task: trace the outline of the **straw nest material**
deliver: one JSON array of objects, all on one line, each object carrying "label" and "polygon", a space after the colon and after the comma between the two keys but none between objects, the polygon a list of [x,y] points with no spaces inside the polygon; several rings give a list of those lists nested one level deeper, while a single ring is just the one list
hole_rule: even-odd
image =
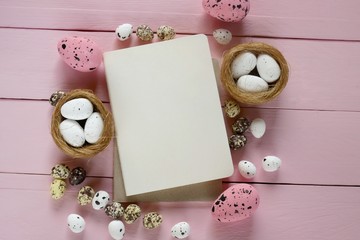
[{"label": "straw nest material", "polygon": [[[86,158],[91,157],[95,155],[105,149],[108,145],[113,137],[114,133],[114,124],[113,120],[112,115],[104,106],[100,99],[95,96],[91,90],[77,89],[65,94],[57,103],[55,107],[54,111],[52,115],[51,128],[51,133],[54,140],[58,147],[65,153],[70,156],[74,158]],[[65,142],[60,133],[59,125],[64,119],[62,116],[60,111],[63,104],[75,98],[87,98],[93,105],[94,111],[99,112],[104,122],[104,128],[102,133],[102,137],[94,144],[85,143],[82,147],[73,147]]]},{"label": "straw nest material", "polygon": [[[233,98],[242,103],[255,105],[265,103],[277,97],[285,87],[288,81],[289,72],[289,68],[287,62],[283,56],[280,51],[269,45],[264,43],[254,42],[250,43],[240,44],[236,46],[225,52],[221,68],[221,80],[226,89]],[[267,54],[276,60],[279,65],[281,70],[281,74],[279,79],[275,83],[270,85],[268,91],[258,92],[247,92],[242,90],[238,88],[236,84],[236,80],[232,76],[231,65],[236,56],[244,52],[251,52],[256,55],[263,54]]]}]

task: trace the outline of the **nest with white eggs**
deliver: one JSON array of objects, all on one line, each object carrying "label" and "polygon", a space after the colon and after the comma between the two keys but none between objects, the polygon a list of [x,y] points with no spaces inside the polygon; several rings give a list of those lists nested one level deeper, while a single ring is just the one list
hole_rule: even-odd
[{"label": "nest with white eggs", "polygon": [[[289,73],[289,68],[286,60],[280,51],[270,45],[264,43],[256,42],[241,44],[234,47],[229,50],[224,54],[221,68],[221,80],[225,88],[233,98],[242,103],[253,105],[265,103],[274,99],[280,94],[285,87],[288,81]],[[245,91],[239,88],[236,82],[238,80],[233,78],[232,68],[231,66],[234,59],[240,54],[244,53],[246,52],[251,52],[257,56],[261,54],[266,54],[273,58],[278,64],[280,68],[280,76],[274,83],[270,84],[267,90],[258,92],[253,92]]]},{"label": "nest with white eggs", "polygon": [[[92,157],[102,151],[108,146],[114,135],[114,124],[113,120],[112,115],[105,107],[100,99],[90,90],[77,89],[67,93],[62,97],[59,100],[56,104],[54,111],[52,115],[51,126],[51,134],[57,146],[66,154],[74,158],[85,158]],[[64,119],[61,113],[61,107],[67,102],[71,100],[77,98],[85,98],[89,100],[93,105],[94,111],[98,112],[102,118],[104,123],[104,127],[101,136],[97,142],[93,144],[86,143],[80,147],[74,147],[70,145],[65,141],[60,132],[60,124]]]}]

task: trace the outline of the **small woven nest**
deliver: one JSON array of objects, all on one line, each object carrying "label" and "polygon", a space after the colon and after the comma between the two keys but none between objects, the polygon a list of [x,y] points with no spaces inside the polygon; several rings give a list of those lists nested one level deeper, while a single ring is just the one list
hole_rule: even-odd
[{"label": "small woven nest", "polygon": [[[222,64],[221,69],[221,80],[226,89],[233,98],[242,103],[255,105],[265,103],[277,97],[285,87],[287,83],[289,74],[289,70],[287,62],[283,56],[280,51],[269,45],[264,43],[252,42],[254,43],[250,43],[240,44],[234,47],[227,51],[224,55]],[[281,72],[280,78],[273,84],[269,85],[269,89],[266,91],[254,93],[255,92],[247,92],[242,90],[238,88],[235,81],[232,76],[231,65],[236,56],[244,52],[251,52],[256,55],[263,54],[267,54],[274,58],[280,66]]]},{"label": "small woven nest", "polygon": [[[105,149],[108,145],[113,137],[114,131],[114,125],[112,115],[104,106],[100,99],[95,96],[91,90],[76,89],[68,93],[59,100],[56,105],[54,111],[52,115],[51,128],[51,134],[55,142],[60,149],[65,153],[70,156],[74,158],[86,158],[91,157],[95,155]],[[94,108],[94,112],[99,112],[104,122],[104,128],[102,133],[102,137],[94,144],[85,143],[82,147],[74,147],[66,143],[62,137],[60,133],[59,125],[64,119],[62,116],[60,111],[63,104],[66,102],[76,98],[87,98],[92,103]]]}]

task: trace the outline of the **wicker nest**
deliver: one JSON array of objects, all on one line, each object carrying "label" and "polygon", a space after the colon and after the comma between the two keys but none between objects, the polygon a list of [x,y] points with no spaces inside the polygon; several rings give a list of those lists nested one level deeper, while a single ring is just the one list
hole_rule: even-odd
[{"label": "wicker nest", "polygon": [[[289,70],[288,65],[286,61],[281,52],[268,44],[262,43],[253,42],[253,43],[240,44],[232,48],[224,54],[223,60],[221,68],[221,80],[226,89],[233,98],[242,103],[249,104],[260,104],[265,103],[277,97],[285,87],[287,83],[289,74]],[[255,92],[247,92],[242,90],[238,88],[235,81],[232,76],[231,65],[236,56],[244,52],[251,52],[256,55],[263,54],[267,54],[274,58],[280,66],[281,72],[280,78],[273,84],[269,85],[269,89],[266,91],[254,93]]]},{"label": "wicker nest", "polygon": [[[77,89],[65,94],[57,103],[55,107],[54,111],[52,115],[51,128],[51,133],[54,140],[57,145],[63,152],[72,157],[77,158],[84,158],[91,157],[95,155],[105,149],[108,145],[113,137],[114,131],[114,124],[113,120],[112,115],[104,106],[100,99],[95,96],[91,90]],[[87,98],[93,105],[94,111],[99,112],[103,119],[104,123],[104,128],[102,133],[102,137],[94,144],[85,143],[82,147],[74,147],[66,143],[62,137],[60,133],[59,125],[64,119],[62,116],[60,111],[63,104],[66,102],[76,98]]]}]

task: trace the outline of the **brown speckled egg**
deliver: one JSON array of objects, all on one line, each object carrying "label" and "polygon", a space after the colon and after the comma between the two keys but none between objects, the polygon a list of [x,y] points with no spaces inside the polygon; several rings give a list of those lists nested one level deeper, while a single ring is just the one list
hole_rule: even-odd
[{"label": "brown speckled egg", "polygon": [[124,212],[123,218],[124,216],[124,221],[128,224],[130,224],[136,221],[141,215],[141,209],[138,205],[134,204],[131,204],[127,206]]},{"label": "brown speckled egg", "polygon": [[170,26],[164,25],[162,26],[160,26],[157,30],[157,36],[158,36],[160,40],[167,40],[174,39],[176,34],[174,28]]},{"label": "brown speckled egg", "polygon": [[83,206],[84,205],[86,205],[92,202],[92,199],[95,193],[94,189],[92,187],[88,186],[85,186],[80,189],[80,190],[77,197],[78,201],[79,204]]},{"label": "brown speckled egg", "polygon": [[52,168],[51,173],[52,177],[56,179],[67,179],[69,176],[70,172],[70,168],[64,164],[57,164]]},{"label": "brown speckled egg", "polygon": [[145,215],[143,219],[143,226],[148,229],[152,229],[156,228],[160,226],[163,220],[161,215],[159,213],[155,212],[150,212]]},{"label": "brown speckled egg", "polygon": [[151,28],[147,25],[141,25],[137,28],[136,32],[137,38],[138,36],[141,40],[146,41],[150,41],[154,38],[154,34]]},{"label": "brown speckled egg", "polygon": [[66,189],[66,185],[65,181],[64,181],[60,179],[57,179],[53,180],[50,187],[51,197],[56,200],[62,198],[64,194]]},{"label": "brown speckled egg", "polygon": [[105,214],[114,219],[118,219],[123,216],[124,212],[124,208],[123,208],[121,203],[117,202],[113,202],[106,205],[104,210],[105,212]]},{"label": "brown speckled egg", "polygon": [[227,116],[231,118],[233,118],[239,115],[241,110],[240,109],[239,105],[235,102],[231,100],[229,100],[225,101],[225,103],[224,110]]},{"label": "brown speckled egg", "polygon": [[251,123],[250,122],[247,118],[241,117],[235,121],[232,125],[232,130],[233,128],[234,133],[238,134],[242,134],[243,133],[249,128]]},{"label": "brown speckled egg", "polygon": [[230,135],[229,141],[229,145],[231,149],[236,150],[242,147],[244,147],[247,141],[247,138],[243,135],[232,135],[231,137]]}]

